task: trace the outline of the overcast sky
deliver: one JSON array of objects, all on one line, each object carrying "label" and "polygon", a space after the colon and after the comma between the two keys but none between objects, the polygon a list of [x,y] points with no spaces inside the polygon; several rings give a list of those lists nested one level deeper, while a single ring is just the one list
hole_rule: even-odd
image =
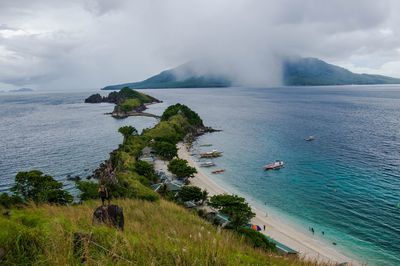
[{"label": "overcast sky", "polygon": [[237,73],[244,73],[242,77],[245,81],[258,80],[268,85],[277,83],[279,79],[279,60],[276,55],[294,55],[318,57],[329,62],[343,66],[355,72],[376,73],[400,77],[400,1],[382,0],[342,0],[335,1],[307,0],[179,0],[145,0],[139,1],[129,0],[34,0],[0,0],[0,90],[18,87],[30,87],[40,89],[81,89],[98,88],[111,84],[141,80],[168,68],[199,58],[214,58]]}]

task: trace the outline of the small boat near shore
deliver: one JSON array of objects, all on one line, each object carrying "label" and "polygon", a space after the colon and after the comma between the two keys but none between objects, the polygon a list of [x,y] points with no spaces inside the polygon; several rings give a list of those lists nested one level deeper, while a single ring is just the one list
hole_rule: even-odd
[{"label": "small boat near shore", "polygon": [[213,158],[222,156],[222,152],[221,152],[217,150],[211,150],[213,151],[202,153],[200,154],[200,158]]},{"label": "small boat near shore", "polygon": [[224,170],[226,169],[219,169],[214,171],[210,172],[213,174],[220,174],[226,171]]},{"label": "small boat near shore", "polygon": [[266,170],[278,170],[284,167],[284,162],[280,160],[278,160],[274,162],[266,165],[263,168]]},{"label": "small boat near shore", "polygon": [[211,167],[217,165],[213,162],[209,161],[210,162],[206,162],[200,163],[201,168],[202,167]]},{"label": "small boat near shore", "polygon": [[315,140],[315,137],[314,136],[310,136],[306,138],[305,137],[305,141],[311,141]]},{"label": "small boat near shore", "polygon": [[207,147],[212,146],[212,144],[201,144],[200,147]]}]

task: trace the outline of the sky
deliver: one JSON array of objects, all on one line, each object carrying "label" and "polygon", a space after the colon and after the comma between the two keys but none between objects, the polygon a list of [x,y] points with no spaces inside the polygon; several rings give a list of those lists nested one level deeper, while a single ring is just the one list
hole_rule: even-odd
[{"label": "sky", "polygon": [[280,81],[280,65],[282,56],[293,55],[307,57],[316,57],[359,73],[374,73],[400,77],[400,0],[334,0],[330,1],[308,0],[146,0],[139,1],[133,0],[0,0],[0,90],[26,87],[49,90],[77,90],[101,88],[107,85],[141,80],[165,70],[192,60],[207,59],[201,62],[213,60],[212,64],[205,63],[201,68],[211,71],[230,72],[245,84],[261,86],[277,85]]}]

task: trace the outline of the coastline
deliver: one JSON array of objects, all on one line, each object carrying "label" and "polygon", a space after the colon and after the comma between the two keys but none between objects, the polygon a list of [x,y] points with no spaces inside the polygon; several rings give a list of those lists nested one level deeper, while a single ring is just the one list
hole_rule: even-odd
[{"label": "coastline", "polygon": [[[279,242],[299,252],[300,257],[302,257],[307,260],[338,264],[346,262],[350,265],[361,265],[360,263],[348,257],[329,245],[329,244],[307,235],[297,230],[283,221],[278,217],[274,215],[266,217],[264,211],[256,208],[252,204],[252,209],[256,215],[252,220],[252,223],[260,225],[266,225],[266,229],[265,233],[270,237]],[[190,183],[208,191],[210,196],[218,194],[231,193],[227,188],[221,186],[212,180],[193,159],[190,155],[186,147],[182,142],[177,144],[179,157],[188,161],[190,165],[196,168],[198,172],[194,177],[190,179]]]}]

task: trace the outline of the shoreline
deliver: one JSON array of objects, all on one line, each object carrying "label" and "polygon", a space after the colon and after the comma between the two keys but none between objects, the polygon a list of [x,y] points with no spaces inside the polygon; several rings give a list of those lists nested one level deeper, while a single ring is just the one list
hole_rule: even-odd
[{"label": "shoreline", "polygon": [[[253,211],[256,215],[251,222],[261,226],[266,224],[266,231],[261,233],[266,232],[268,236],[281,243],[299,252],[299,256],[307,260],[338,264],[347,262],[350,265],[360,265],[360,263],[352,259],[341,253],[333,247],[324,242],[298,231],[294,228],[283,221],[278,216],[272,215],[265,216],[265,211],[261,210],[250,203]],[[181,142],[177,144],[178,150],[178,155],[180,158],[188,161],[190,165],[196,168],[198,172],[194,177],[189,180],[191,184],[207,190],[210,196],[226,193],[231,194],[233,193],[226,188],[221,186],[211,179],[193,159],[190,155],[185,145]]]}]

